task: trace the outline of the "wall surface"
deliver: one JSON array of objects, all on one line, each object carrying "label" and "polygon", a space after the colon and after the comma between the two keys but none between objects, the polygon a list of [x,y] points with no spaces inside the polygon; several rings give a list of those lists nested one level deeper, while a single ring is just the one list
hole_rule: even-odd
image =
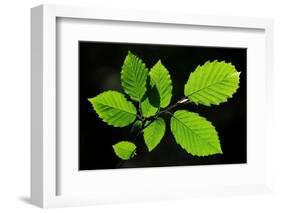
[{"label": "wall surface", "polygon": [[[1,76],[0,81],[0,95],[1,99],[0,110],[0,165],[1,171],[0,180],[0,212],[39,212],[39,209],[29,204],[30,154],[30,43],[30,8],[43,3],[67,4],[75,5],[79,2],[73,0],[40,1],[36,0],[10,0],[1,2],[0,15],[0,24],[1,28],[0,39]],[[237,16],[264,17],[275,18],[275,69],[276,75],[274,96],[276,109],[281,109],[280,100],[281,63],[279,59],[281,54],[281,17],[279,1],[267,0],[254,1],[248,0],[235,0],[230,1],[220,0],[172,1],[141,0],[135,1],[124,0],[114,1],[105,0],[101,1],[87,0],[80,0],[79,6],[96,6],[129,9],[144,9],[160,11],[185,12],[195,14],[211,14]],[[281,188],[281,169],[277,162],[281,162],[279,151],[281,147],[277,133],[272,151],[275,183],[274,193],[269,195],[214,198],[207,198],[165,202],[129,204],[59,209],[45,210],[52,212],[75,212],[79,211],[88,212],[172,212],[176,210],[190,212],[280,212]],[[280,113],[276,111],[276,119],[280,118]]]}]

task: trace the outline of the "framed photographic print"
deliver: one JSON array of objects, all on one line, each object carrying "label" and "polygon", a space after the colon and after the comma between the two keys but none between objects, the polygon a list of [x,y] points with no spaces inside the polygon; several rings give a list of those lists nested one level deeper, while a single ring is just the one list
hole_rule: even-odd
[{"label": "framed photographic print", "polygon": [[147,11],[126,11],[106,9],[44,5],[32,9],[32,180],[31,197],[34,204],[43,207],[86,205],[99,203],[132,202],[218,195],[247,194],[270,192],[270,166],[266,150],[270,145],[271,113],[267,113],[272,105],[272,99],[269,92],[273,75],[272,59],[273,51],[272,31],[273,27],[272,20],[266,19],[207,16],[198,16],[183,14],[152,13]]}]

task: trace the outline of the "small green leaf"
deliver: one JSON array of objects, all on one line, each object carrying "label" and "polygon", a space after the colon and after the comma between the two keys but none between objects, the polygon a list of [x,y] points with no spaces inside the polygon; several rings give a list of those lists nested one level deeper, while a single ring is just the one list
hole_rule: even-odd
[{"label": "small green leaf", "polygon": [[214,127],[211,122],[207,121],[205,118],[200,116],[196,113],[191,112],[184,110],[177,110],[173,115],[171,119],[171,130],[174,136],[177,143],[185,150],[192,155],[197,156],[206,156],[216,154],[222,154],[221,146],[218,135]]},{"label": "small green leaf", "polygon": [[146,91],[146,81],[148,73],[148,71],[145,65],[142,61],[141,59],[134,55],[129,51],[128,54],[125,59],[124,63],[122,67],[121,76],[121,80],[122,86],[126,94],[130,96],[132,100],[137,101],[141,101],[141,100],[144,95]]},{"label": "small green leaf", "polygon": [[163,108],[167,107],[170,103],[172,96],[172,83],[171,78],[168,71],[161,62],[160,59],[151,69],[151,70],[149,73],[151,80],[151,87],[156,86],[158,92],[160,97],[160,107]]},{"label": "small green leaf", "polygon": [[150,82],[150,76],[148,79],[147,87],[147,91],[141,103],[142,115],[146,118],[150,117],[156,114],[160,106],[160,98],[159,93],[155,85],[152,88]]},{"label": "small green leaf", "polygon": [[116,127],[122,127],[127,126],[134,122],[136,118],[136,109],[134,105],[124,97],[124,95],[118,92],[114,91],[107,91],[100,94],[93,98],[88,99],[91,104],[92,104],[93,108],[102,120],[108,124],[113,126]]},{"label": "small green leaf", "polygon": [[154,121],[148,126],[144,129],[144,139],[145,143],[147,146],[149,151],[151,151],[159,144],[165,133],[166,126],[164,121],[163,118],[159,118]]},{"label": "small green leaf", "polygon": [[128,160],[134,156],[135,155],[136,147],[134,143],[127,141],[122,141],[112,146],[116,155],[120,158],[124,160]]},{"label": "small green leaf", "polygon": [[184,93],[190,100],[196,104],[201,104],[206,106],[215,105],[219,105],[219,104],[227,101],[227,99],[232,97],[232,96],[237,90],[239,86],[239,76],[240,74],[231,63],[221,62],[215,61],[211,62],[207,61],[203,66],[198,66],[195,71],[191,73],[187,82],[184,89]]}]

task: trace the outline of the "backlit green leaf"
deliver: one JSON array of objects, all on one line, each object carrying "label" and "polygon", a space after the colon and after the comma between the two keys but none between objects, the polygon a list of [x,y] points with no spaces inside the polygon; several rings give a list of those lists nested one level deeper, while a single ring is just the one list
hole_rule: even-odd
[{"label": "backlit green leaf", "polygon": [[101,119],[108,124],[117,127],[122,127],[127,126],[134,122],[136,118],[136,110],[133,104],[124,97],[124,95],[118,92],[114,91],[107,91],[100,94],[93,98],[88,99],[92,105],[94,109]]},{"label": "backlit green leaf", "polygon": [[214,127],[211,122],[207,121],[204,117],[202,117],[196,113],[191,112],[184,110],[177,110],[173,115],[171,119],[171,130],[174,136],[177,143],[185,150],[192,155],[197,156],[206,156],[216,154],[222,154],[221,146],[218,135]]},{"label": "backlit green leaf", "polygon": [[184,93],[187,98],[196,104],[201,104],[206,106],[215,105],[219,105],[219,104],[227,101],[227,99],[232,97],[232,96],[237,90],[239,86],[239,76],[240,74],[231,63],[221,62],[215,61],[211,62],[207,61],[204,65],[200,66],[200,65],[196,68],[194,72],[191,73],[187,82],[184,89]]},{"label": "backlit green leaf", "polygon": [[124,90],[126,94],[130,96],[132,100],[137,101],[141,101],[141,100],[144,95],[146,91],[146,81],[148,73],[148,71],[145,65],[142,61],[141,59],[134,55],[129,51],[128,54],[125,59],[124,63],[122,67],[121,76],[121,83]]},{"label": "backlit green leaf", "polygon": [[127,141],[122,141],[112,146],[116,155],[120,158],[124,160],[128,160],[134,156],[135,155],[136,147],[134,143]]},{"label": "backlit green leaf", "polygon": [[149,151],[151,151],[159,144],[165,133],[166,126],[164,121],[163,118],[159,118],[154,121],[148,126],[144,129],[144,139],[145,143],[147,146]]},{"label": "backlit green leaf", "polygon": [[151,86],[150,77],[148,79],[147,87],[147,91],[141,103],[142,115],[147,118],[152,116],[155,115],[160,107],[160,98],[159,93],[155,85],[153,87]]},{"label": "backlit green leaf", "polygon": [[151,79],[151,83],[152,89],[154,85],[156,87],[160,97],[160,107],[163,108],[167,107],[170,103],[172,96],[172,83],[170,75],[168,71],[161,62],[160,59],[151,69],[149,73]]}]

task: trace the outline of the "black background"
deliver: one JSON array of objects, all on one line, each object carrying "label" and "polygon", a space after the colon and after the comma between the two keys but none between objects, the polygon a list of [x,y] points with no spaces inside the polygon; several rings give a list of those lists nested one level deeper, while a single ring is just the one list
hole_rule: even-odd
[{"label": "black background", "polygon": [[[90,42],[80,41],[79,44],[79,170],[103,169],[170,166],[191,165],[246,163],[246,78],[247,50],[239,48],[228,48],[206,47],[186,46],[139,44]],[[166,116],[166,132],[164,137],[161,142],[152,152],[148,151],[141,136],[136,143],[138,147],[137,156],[128,161],[119,160],[113,152],[112,145],[122,140],[130,140],[134,137],[130,133],[130,127],[120,128],[114,128],[101,121],[93,109],[87,99],[93,97],[106,90],[116,90],[122,92],[120,77],[120,73],[123,62],[129,50],[142,59],[149,69],[160,59],[165,67],[169,70],[173,84],[173,97],[171,103],[175,103],[178,100],[183,97],[184,86],[190,74],[199,64],[203,64],[208,60],[224,60],[232,63],[241,74],[240,87],[233,97],[226,102],[218,106],[207,107],[190,104],[183,108],[196,112],[205,117],[215,126],[220,138],[223,154],[204,157],[194,157],[182,149],[175,141],[169,129],[169,118]]]}]

